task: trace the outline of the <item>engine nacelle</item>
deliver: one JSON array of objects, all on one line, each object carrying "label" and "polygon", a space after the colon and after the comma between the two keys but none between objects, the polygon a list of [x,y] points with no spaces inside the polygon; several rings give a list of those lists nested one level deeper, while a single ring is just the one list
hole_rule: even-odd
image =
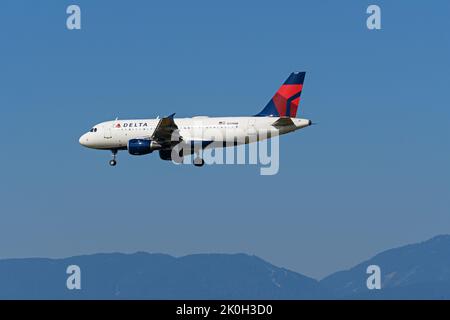
[{"label": "engine nacelle", "polygon": [[132,155],[145,155],[151,153],[156,150],[158,150],[162,147],[157,142],[145,139],[132,139],[128,141],[128,152]]}]

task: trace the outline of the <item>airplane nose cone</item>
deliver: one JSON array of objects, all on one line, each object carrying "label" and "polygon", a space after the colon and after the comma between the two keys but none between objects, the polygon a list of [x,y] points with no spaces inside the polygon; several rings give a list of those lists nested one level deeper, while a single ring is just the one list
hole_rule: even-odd
[{"label": "airplane nose cone", "polygon": [[79,139],[79,142],[82,146],[86,146],[88,141],[87,136],[86,138],[86,134],[82,135]]}]

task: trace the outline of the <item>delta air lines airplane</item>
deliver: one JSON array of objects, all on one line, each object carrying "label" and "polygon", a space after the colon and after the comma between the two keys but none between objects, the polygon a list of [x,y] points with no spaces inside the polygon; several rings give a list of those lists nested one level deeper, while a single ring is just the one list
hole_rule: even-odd
[{"label": "delta air lines airplane", "polygon": [[189,118],[174,118],[174,114],[163,118],[136,120],[118,120],[103,122],[96,125],[88,132],[80,136],[79,143],[84,146],[93,149],[108,150],[112,152],[112,160],[108,163],[112,166],[117,165],[116,156],[119,150],[126,150],[132,155],[146,155],[158,150],[161,160],[182,161],[184,156],[196,153],[198,157],[194,159],[194,166],[203,166],[205,162],[199,155],[199,150],[207,148],[234,146],[263,140],[274,136],[289,133],[312,125],[311,120],[296,117],[304,82],[305,72],[292,73],[261,112],[254,116],[240,117],[212,117],[200,116]]}]

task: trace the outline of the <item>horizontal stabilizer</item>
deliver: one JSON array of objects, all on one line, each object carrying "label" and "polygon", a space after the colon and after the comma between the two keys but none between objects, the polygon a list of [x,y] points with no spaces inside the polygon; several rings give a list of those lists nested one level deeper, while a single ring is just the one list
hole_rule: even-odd
[{"label": "horizontal stabilizer", "polygon": [[287,117],[282,117],[280,118],[271,125],[278,129],[283,128],[290,127],[294,127],[295,129],[295,125],[291,118]]},{"label": "horizontal stabilizer", "polygon": [[284,134],[290,132],[295,131],[297,128],[294,123],[290,117],[282,117],[280,118],[271,125],[276,128],[280,133],[280,134]]}]

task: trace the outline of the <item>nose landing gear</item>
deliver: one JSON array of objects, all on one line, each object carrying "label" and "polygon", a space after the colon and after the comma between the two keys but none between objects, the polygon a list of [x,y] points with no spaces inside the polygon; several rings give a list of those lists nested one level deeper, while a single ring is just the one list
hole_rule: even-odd
[{"label": "nose landing gear", "polygon": [[116,150],[111,150],[113,159],[109,161],[109,165],[113,167],[117,165],[116,156],[118,151]]}]

